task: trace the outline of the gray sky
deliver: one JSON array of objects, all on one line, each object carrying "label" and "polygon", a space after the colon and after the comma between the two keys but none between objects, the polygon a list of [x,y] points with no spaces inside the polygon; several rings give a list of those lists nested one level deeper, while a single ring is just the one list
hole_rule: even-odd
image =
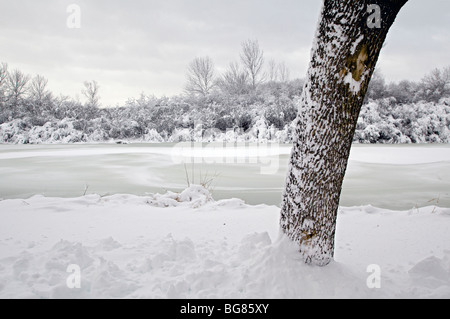
[{"label": "gray sky", "polygon": [[[248,39],[257,39],[265,53],[266,61],[273,59],[279,62],[285,62],[291,72],[291,78],[304,77],[309,63],[311,45],[321,5],[319,0],[78,0],[0,0],[0,61],[8,63],[11,69],[17,68],[31,75],[40,74],[48,78],[51,90],[57,94],[80,95],[84,80],[96,80],[100,85],[101,101],[104,106],[124,103],[127,98],[138,97],[141,92],[158,96],[182,93],[185,82],[185,71],[190,61],[196,57],[209,55],[220,73],[233,61],[238,61],[242,42]],[[397,81],[403,79],[419,80],[432,69],[450,65],[450,0],[410,0],[401,12],[389,35],[378,65],[388,81]],[[71,29],[66,26],[70,15],[67,11],[69,4],[77,4],[81,10],[81,28]]]}]

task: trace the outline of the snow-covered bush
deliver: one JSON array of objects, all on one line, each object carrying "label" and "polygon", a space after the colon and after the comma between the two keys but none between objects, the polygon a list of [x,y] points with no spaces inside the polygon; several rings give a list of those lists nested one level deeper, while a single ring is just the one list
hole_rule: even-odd
[{"label": "snow-covered bush", "polygon": [[177,193],[169,191],[164,194],[154,194],[151,198],[147,200],[147,204],[158,207],[172,207],[183,206],[193,208],[198,208],[210,203],[214,202],[212,195],[209,190],[205,187],[201,185],[190,185],[190,186],[181,192],[182,193]]},{"label": "snow-covered bush", "polygon": [[365,143],[388,143],[392,144],[403,143],[446,143],[450,142],[450,107],[446,99],[442,99],[439,103],[427,102],[420,102],[408,104],[398,104],[395,99],[383,99],[381,100],[371,101],[367,104],[363,106],[357,126],[354,138],[354,142]]},{"label": "snow-covered bush", "polygon": [[185,142],[189,142],[193,141],[193,131],[189,129],[175,129],[175,130],[172,135],[169,139],[169,142],[174,143]]},{"label": "snow-covered bush", "polygon": [[142,142],[153,143],[160,143],[164,142],[164,138],[154,129],[150,129],[142,138]]},{"label": "snow-covered bush", "polygon": [[[256,142],[273,141],[281,143],[289,143],[293,140],[295,129],[294,121],[297,117],[299,97],[302,91],[303,81],[296,80],[285,83],[267,83],[259,85],[255,92],[242,92],[238,94],[232,94],[218,90],[207,96],[178,96],[158,98],[142,94],[139,99],[129,99],[124,106],[99,109],[87,108],[79,102],[63,96],[56,98],[49,96],[42,104],[28,97],[14,111],[3,101],[0,110],[0,143],[15,143],[19,144],[36,143],[104,142],[118,140],[124,140],[140,142],[170,142],[174,143],[194,141],[201,142],[225,141],[232,142],[243,141]],[[374,79],[367,102],[362,108],[354,136],[354,143],[450,143],[450,96],[433,90],[432,98],[423,91],[425,84],[406,81],[386,85],[382,78]]]}]

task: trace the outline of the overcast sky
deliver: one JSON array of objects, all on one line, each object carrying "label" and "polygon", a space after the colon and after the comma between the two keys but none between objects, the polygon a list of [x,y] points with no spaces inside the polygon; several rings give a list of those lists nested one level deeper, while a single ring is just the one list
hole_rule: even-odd
[{"label": "overcast sky", "polygon": [[[211,56],[219,72],[224,70],[232,61],[238,61],[242,42],[248,39],[257,39],[265,53],[266,61],[271,59],[286,63],[290,70],[292,78],[305,76],[309,62],[311,46],[321,5],[319,0],[78,0],[0,0],[0,61],[8,63],[11,69],[19,69],[31,75],[40,74],[48,78],[51,90],[57,94],[80,95],[83,81],[95,80],[99,83],[103,106],[122,104],[129,98],[138,97],[141,92],[158,96],[182,93],[185,82],[185,71],[190,61],[196,57]],[[388,81],[397,81],[403,79],[419,80],[432,69],[450,65],[450,0],[410,0],[401,12],[389,35],[378,65]],[[81,10],[80,28],[69,29],[66,22],[71,14],[66,11],[70,4],[77,4]]]}]

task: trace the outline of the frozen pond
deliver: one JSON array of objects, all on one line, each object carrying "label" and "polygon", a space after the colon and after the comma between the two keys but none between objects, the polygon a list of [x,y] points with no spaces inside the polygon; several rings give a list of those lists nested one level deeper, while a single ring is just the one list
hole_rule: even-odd
[{"label": "frozen pond", "polygon": [[[142,195],[169,190],[178,191],[186,187],[188,178],[191,183],[211,182],[210,186],[216,199],[235,197],[244,199],[247,203],[279,205],[291,146],[287,145],[225,144],[185,144],[133,144],[119,145],[113,144],[49,145],[0,145],[0,198],[27,198],[36,194],[52,197],[76,197],[94,193],[102,195],[121,193]],[[372,205],[378,207],[397,209],[410,209],[414,207],[434,205],[450,208],[450,145],[399,145],[393,146],[371,145],[354,145],[344,185],[341,201],[342,206]]]}]

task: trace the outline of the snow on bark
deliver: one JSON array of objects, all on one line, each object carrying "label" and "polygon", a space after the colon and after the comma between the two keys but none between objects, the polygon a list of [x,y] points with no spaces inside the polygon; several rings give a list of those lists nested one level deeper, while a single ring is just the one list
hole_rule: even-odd
[{"label": "snow on bark", "polygon": [[[282,229],[299,247],[305,262],[322,266],[327,264],[333,259],[337,213],[342,184],[346,169],[353,136],[361,106],[381,48],[388,31],[401,7],[407,1],[385,1],[325,0],[322,10],[312,50],[312,57],[300,103],[294,142],[283,198],[280,224]],[[382,28],[370,29],[367,25],[367,7],[370,3],[378,2],[384,11]]]}]

